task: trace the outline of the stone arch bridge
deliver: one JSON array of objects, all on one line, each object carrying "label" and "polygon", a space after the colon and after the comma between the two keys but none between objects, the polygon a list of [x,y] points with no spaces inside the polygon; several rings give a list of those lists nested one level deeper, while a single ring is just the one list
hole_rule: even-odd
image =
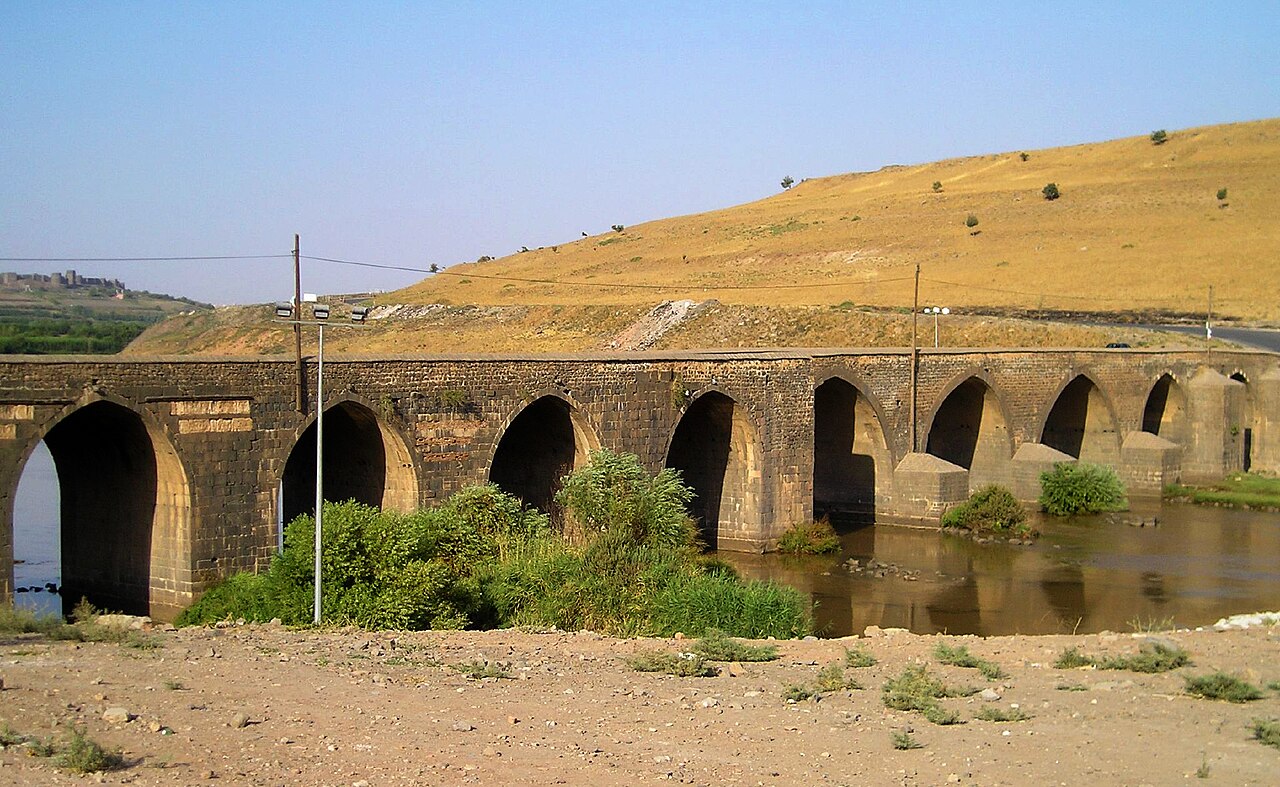
[{"label": "stone arch bridge", "polygon": [[[467,485],[491,480],[537,507],[549,508],[558,479],[599,447],[636,454],[648,468],[677,467],[697,493],[691,507],[709,543],[721,549],[767,550],[787,525],[816,516],[936,526],[944,509],[986,483],[1004,483],[1026,500],[1038,496],[1038,473],[1059,461],[1088,460],[1116,467],[1134,494],[1154,493],[1171,480],[1215,479],[1240,468],[1280,469],[1280,355],[1252,351],[1044,350],[921,350],[913,405],[911,352],[903,350],[774,350],[533,358],[330,358],[325,365],[325,496],[405,510],[429,504]],[[164,618],[172,616],[215,580],[234,571],[262,569],[276,548],[279,523],[313,507],[315,466],[314,400],[298,412],[292,359],[25,357],[0,360],[0,595],[12,598],[14,495],[23,466],[40,440],[50,448],[59,475],[64,596]]]}]

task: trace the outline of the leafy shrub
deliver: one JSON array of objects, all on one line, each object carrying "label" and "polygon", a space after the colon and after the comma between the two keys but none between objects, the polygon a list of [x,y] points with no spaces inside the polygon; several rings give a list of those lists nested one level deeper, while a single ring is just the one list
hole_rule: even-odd
[{"label": "leafy shrub", "polygon": [[1114,470],[1108,467],[1084,463],[1056,463],[1053,470],[1042,473],[1040,477],[1042,492],[1038,501],[1045,511],[1056,516],[1064,516],[1122,510],[1127,506],[1124,488]]},{"label": "leafy shrub", "polygon": [[1003,722],[1024,721],[1032,718],[1020,709],[1016,709],[1005,710],[991,706],[983,706],[974,717],[980,720],[984,721]]},{"label": "leafy shrub", "polygon": [[939,194],[943,189],[942,183],[939,181],[934,181],[932,184],[932,191]]},{"label": "leafy shrub", "polygon": [[1029,154],[1025,152],[1020,152],[1019,154],[1020,160],[1024,162],[1029,160]]},{"label": "leafy shrub", "polygon": [[777,648],[771,645],[755,646],[736,641],[728,637],[720,630],[713,629],[706,632],[702,638],[695,644],[692,651],[711,661],[732,662],[758,662],[771,661],[778,658]]},{"label": "leafy shrub", "polygon": [[124,759],[120,750],[108,751],[95,741],[85,736],[84,729],[74,728],[62,750],[56,757],[56,764],[68,771],[79,774],[86,774],[117,769],[123,767]]},{"label": "leafy shrub", "polygon": [[789,189],[794,183],[794,179],[788,175],[783,178],[780,183],[781,187],[785,190]]},{"label": "leafy shrub", "polygon": [[972,228],[977,226],[979,222],[978,217],[974,214],[970,213],[966,218],[965,223],[965,227]]},{"label": "leafy shrub", "polygon": [[942,519],[942,526],[982,532],[1009,533],[1019,535],[1030,534],[1030,529],[1026,522],[1027,515],[1025,509],[1009,490],[997,485],[989,485],[972,494],[968,500],[946,511]]},{"label": "leafy shrub", "polygon": [[877,663],[876,658],[869,652],[861,648],[856,647],[845,649],[845,665],[852,668],[863,668],[873,666]]},{"label": "leafy shrub", "polygon": [[1068,669],[1090,666],[1106,670],[1124,670],[1145,673],[1157,673],[1169,671],[1191,664],[1190,657],[1186,649],[1157,642],[1143,645],[1137,654],[1119,656],[1097,657],[1082,654],[1074,647],[1065,649],[1054,663],[1055,668]]},{"label": "leafy shrub", "polygon": [[1058,199],[1060,197],[1060,193],[1056,183],[1050,182],[1042,189],[1042,194],[1046,200],[1051,201]]},{"label": "leafy shrub", "polygon": [[920,711],[928,721],[941,725],[960,723],[959,714],[942,708],[938,700],[945,697],[966,696],[974,692],[968,689],[956,690],[947,686],[940,680],[929,674],[925,666],[907,666],[899,676],[886,681],[882,690],[882,700],[886,707],[898,710]]},{"label": "leafy shrub", "polygon": [[707,662],[706,658],[694,653],[685,653],[673,654],[661,651],[653,650],[639,652],[625,661],[633,670],[641,672],[662,673],[683,677],[712,677],[718,674],[718,670]]},{"label": "leafy shrub", "polygon": [[832,663],[825,666],[816,676],[814,686],[817,692],[824,693],[851,690],[858,690],[862,688],[858,681],[845,675],[844,667],[837,663]]},{"label": "leafy shrub", "polygon": [[1227,197],[1228,193],[1228,189],[1224,187],[1219,189],[1216,193],[1216,198],[1220,201],[1225,201]]},{"label": "leafy shrub", "polygon": [[1254,738],[1265,745],[1271,746],[1280,749],[1280,722],[1271,720],[1255,719],[1252,726],[1253,734]]},{"label": "leafy shrub", "polygon": [[935,649],[934,654],[940,663],[953,666],[978,669],[981,674],[990,680],[995,680],[1006,676],[1003,670],[993,662],[979,658],[970,653],[965,646],[950,647],[940,642]]},{"label": "leafy shrub", "polygon": [[798,555],[809,555],[826,554],[838,551],[841,546],[841,541],[828,520],[825,518],[807,523],[801,522],[793,525],[784,532],[778,543],[778,550],[784,553]]},{"label": "leafy shrub", "polygon": [[891,734],[892,745],[895,750],[907,750],[923,748],[923,744],[919,743],[910,732],[904,731],[896,731]]},{"label": "leafy shrub", "polygon": [[1162,129],[1152,131],[1149,137],[1150,141],[1155,145],[1162,145],[1167,141],[1168,137],[1166,130]]},{"label": "leafy shrub", "polygon": [[614,224],[610,226],[612,230],[620,234],[625,229],[624,225],[620,224]]}]

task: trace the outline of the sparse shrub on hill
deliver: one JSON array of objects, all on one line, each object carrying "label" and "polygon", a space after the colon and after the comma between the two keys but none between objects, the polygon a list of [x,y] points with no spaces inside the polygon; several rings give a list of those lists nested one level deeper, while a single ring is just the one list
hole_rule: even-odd
[{"label": "sparse shrub on hill", "polygon": [[1042,194],[1046,200],[1051,201],[1058,199],[1060,195],[1059,190],[1055,183],[1050,182],[1042,190]]},{"label": "sparse shrub on hill", "polygon": [[781,187],[785,190],[791,188],[794,183],[794,179],[788,175],[783,178],[780,183]]},{"label": "sparse shrub on hill", "polygon": [[610,226],[612,230],[618,233],[622,233],[626,227],[621,224],[615,224]]},{"label": "sparse shrub on hill", "polygon": [[1127,504],[1124,487],[1113,469],[1100,465],[1062,462],[1055,465],[1053,470],[1042,473],[1040,477],[1042,492],[1038,501],[1047,513],[1057,516],[1097,513],[1107,511],[1123,510]]},{"label": "sparse shrub on hill", "polygon": [[1025,152],[1020,152],[1019,154],[1020,160],[1024,162],[1029,160],[1029,154]]},{"label": "sparse shrub on hill", "polygon": [[979,224],[979,218],[974,214],[970,213],[966,218],[965,222],[965,226],[971,229],[975,227]]},{"label": "sparse shrub on hill", "polygon": [[1219,189],[1216,193],[1216,198],[1220,201],[1225,201],[1228,193],[1228,189],[1224,187]]},{"label": "sparse shrub on hill", "polygon": [[1166,130],[1162,129],[1151,132],[1149,138],[1154,145],[1162,145],[1167,141],[1168,137]]},{"label": "sparse shrub on hill", "polygon": [[939,181],[934,181],[932,185],[932,191],[936,193],[941,192],[943,189],[942,183]]}]

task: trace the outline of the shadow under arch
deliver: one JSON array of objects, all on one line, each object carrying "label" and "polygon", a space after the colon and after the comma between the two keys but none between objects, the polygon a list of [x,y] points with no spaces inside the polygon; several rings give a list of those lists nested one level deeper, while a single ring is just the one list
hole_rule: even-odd
[{"label": "shadow under arch", "polygon": [[874,523],[877,500],[887,497],[893,464],[878,406],[859,387],[836,374],[821,382],[814,390],[813,476],[813,514],[815,518],[827,517],[835,525],[861,525]]},{"label": "shadow under arch", "polygon": [[[333,502],[350,500],[385,509],[406,512],[414,510],[419,504],[418,479],[413,459],[405,440],[368,406],[352,398],[327,406],[324,411],[324,457],[323,494],[325,501]],[[303,514],[314,514],[316,471],[316,427],[313,418],[295,442],[286,461],[281,480],[281,520],[286,523]]]},{"label": "shadow under arch", "polygon": [[668,448],[665,466],[680,471],[684,481],[695,492],[688,508],[690,514],[699,524],[700,536],[709,548],[716,549],[724,539],[755,541],[762,530],[762,475],[755,430],[745,410],[729,396],[716,390],[707,390],[689,404],[676,426]]},{"label": "shadow under arch", "polygon": [[191,601],[192,573],[191,558],[192,502],[188,475],[165,429],[146,413],[115,397],[97,395],[68,408],[46,425],[40,438],[32,440],[23,453],[23,465],[42,439],[53,460],[59,487],[61,552],[61,595],[65,614],[83,598],[101,609],[171,620]]},{"label": "shadow under arch", "polygon": [[1156,381],[1148,395],[1143,411],[1142,430],[1159,436],[1180,446],[1187,447],[1191,438],[1186,394],[1170,373],[1165,373]]},{"label": "shadow under arch", "polygon": [[599,448],[599,441],[577,408],[560,395],[546,394],[529,403],[516,414],[502,431],[494,452],[488,475],[489,480],[505,491],[520,498],[527,505],[556,517],[560,516],[554,500],[564,476],[587,463],[591,452]]},{"label": "shadow under arch", "polygon": [[1041,434],[1042,443],[1085,462],[1120,467],[1120,439],[1113,410],[1106,396],[1091,378],[1084,374],[1078,374],[1066,383],[1056,396],[1045,418]]},{"label": "shadow under arch", "polygon": [[971,492],[989,484],[1010,485],[1011,478],[1012,438],[1004,409],[993,387],[980,376],[970,375],[956,384],[941,401],[933,415],[927,434],[926,452],[969,470],[969,484]]},{"label": "shadow under arch", "polygon": [[1229,377],[1245,386],[1245,394],[1244,411],[1242,415],[1242,460],[1241,469],[1247,473],[1252,467],[1252,458],[1254,427],[1254,408],[1253,391],[1245,374],[1241,371],[1235,371]]}]

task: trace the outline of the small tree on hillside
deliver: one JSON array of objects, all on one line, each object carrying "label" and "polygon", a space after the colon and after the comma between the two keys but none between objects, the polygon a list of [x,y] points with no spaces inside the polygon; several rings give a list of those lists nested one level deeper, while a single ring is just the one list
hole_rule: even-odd
[{"label": "small tree on hillside", "polygon": [[1159,145],[1163,144],[1167,141],[1168,137],[1166,130],[1162,129],[1151,132],[1149,138],[1154,145]]},{"label": "small tree on hillside", "polygon": [[933,192],[937,193],[942,191],[943,189],[942,183],[939,181],[934,181],[932,184],[932,188]]},{"label": "small tree on hillside", "polygon": [[979,224],[979,219],[975,214],[969,213],[965,221],[965,226],[971,229],[975,227]]},{"label": "small tree on hillside", "polygon": [[1058,199],[1060,196],[1059,190],[1055,183],[1050,182],[1042,190],[1045,199],[1051,201]]},{"label": "small tree on hillside", "polygon": [[781,181],[781,185],[784,190],[791,188],[794,183],[794,179],[789,175],[784,177]]},{"label": "small tree on hillside", "polygon": [[1227,197],[1228,191],[1226,187],[1219,189],[1216,194],[1217,199],[1220,201],[1225,201]]}]

